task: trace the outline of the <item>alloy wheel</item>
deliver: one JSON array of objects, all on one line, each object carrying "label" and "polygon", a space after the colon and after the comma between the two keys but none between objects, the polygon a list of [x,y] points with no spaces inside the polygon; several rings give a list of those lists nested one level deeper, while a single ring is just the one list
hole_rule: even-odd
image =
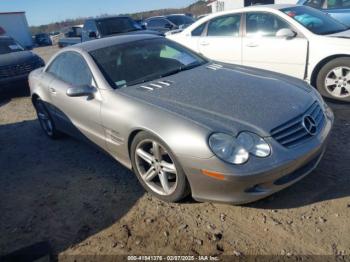
[{"label": "alloy wheel", "polygon": [[148,187],[157,194],[167,196],[172,194],[176,189],[178,180],[177,171],[175,163],[169,154],[163,146],[157,142],[150,139],[146,139],[138,143],[136,147],[135,154],[135,158],[136,166],[141,177],[141,178]]},{"label": "alloy wheel", "polygon": [[328,93],[334,97],[339,98],[345,98],[350,96],[350,68],[348,67],[340,66],[342,67],[337,67],[333,69],[326,75],[325,82],[325,88]]},{"label": "alloy wheel", "polygon": [[46,135],[52,136],[53,134],[53,124],[49,115],[45,107],[42,102],[38,101],[36,104],[36,107],[38,119],[42,128],[48,134]]}]

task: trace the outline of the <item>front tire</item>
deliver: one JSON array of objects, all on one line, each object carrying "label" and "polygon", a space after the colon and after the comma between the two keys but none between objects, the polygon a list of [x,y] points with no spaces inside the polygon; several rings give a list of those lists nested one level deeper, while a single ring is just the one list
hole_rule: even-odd
[{"label": "front tire", "polygon": [[169,202],[178,202],[187,196],[190,191],[188,182],[180,164],[179,164],[174,155],[165,143],[155,136],[146,132],[140,132],[135,137],[131,145],[131,157],[133,169],[140,182],[146,190],[160,199]]},{"label": "front tire", "polygon": [[350,101],[350,57],[342,57],[331,60],[322,67],[317,76],[316,82],[316,86],[318,90],[323,96],[334,99],[342,101]]},{"label": "front tire", "polygon": [[52,139],[56,139],[61,137],[62,133],[57,130],[55,126],[55,124],[46,107],[44,103],[40,98],[36,98],[33,103],[35,108],[40,125],[42,129],[47,136]]}]

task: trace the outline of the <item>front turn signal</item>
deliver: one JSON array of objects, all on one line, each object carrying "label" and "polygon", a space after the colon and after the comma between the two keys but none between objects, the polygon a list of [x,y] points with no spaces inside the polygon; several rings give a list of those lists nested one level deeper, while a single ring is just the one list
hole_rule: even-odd
[{"label": "front turn signal", "polygon": [[225,176],[221,173],[207,170],[203,169],[201,171],[202,174],[213,178],[219,180],[225,180]]}]

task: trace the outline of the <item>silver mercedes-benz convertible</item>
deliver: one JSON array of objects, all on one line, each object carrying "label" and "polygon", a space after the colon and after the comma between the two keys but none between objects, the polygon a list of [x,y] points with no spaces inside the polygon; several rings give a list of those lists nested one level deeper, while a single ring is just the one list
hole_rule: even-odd
[{"label": "silver mercedes-benz convertible", "polygon": [[314,89],[302,81],[286,76],[261,70],[210,61],[176,43],[158,36],[143,35],[113,37],[84,43],[61,50],[46,66],[31,73],[29,79],[32,98],[42,129],[50,138],[56,138],[65,133],[93,142],[128,168],[132,169],[146,190],[166,201],[178,201],[190,194],[198,201],[215,201],[239,204],[257,200],[289,186],[307,175],[316,167],[325,151],[325,147],[334,119],[333,113]]}]

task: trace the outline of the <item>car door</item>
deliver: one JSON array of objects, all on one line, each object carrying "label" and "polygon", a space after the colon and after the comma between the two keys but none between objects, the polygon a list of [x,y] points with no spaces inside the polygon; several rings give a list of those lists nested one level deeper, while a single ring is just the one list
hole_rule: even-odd
[{"label": "car door", "polygon": [[[102,101],[100,94],[88,65],[84,59],[79,53],[72,51],[62,53],[59,57],[58,63],[56,66],[54,63],[49,67],[48,71],[54,75],[54,79],[51,83],[49,87],[52,102],[55,107],[55,122],[60,129],[77,137],[92,141],[99,145],[103,146],[105,145],[104,138],[104,130],[101,124],[100,110]],[[80,86],[89,86],[94,87],[96,92],[93,97],[86,96],[76,97],[71,97],[67,95],[67,90],[72,87],[78,87]]]},{"label": "car door", "polygon": [[242,45],[243,54],[242,59],[244,65],[260,68],[286,74],[303,79],[305,76],[305,70],[307,61],[308,43],[307,39],[300,33],[291,38],[277,37],[276,34],[279,30],[288,28],[295,32],[297,31],[283,19],[273,13],[263,12],[249,12],[245,14],[245,34],[243,38]]},{"label": "car door", "polygon": [[241,60],[242,56],[241,49],[242,40],[241,33],[241,14],[231,14],[213,18],[213,19],[208,22],[204,33],[198,40],[198,52],[210,59],[216,60],[221,62],[230,63],[241,64]]}]

